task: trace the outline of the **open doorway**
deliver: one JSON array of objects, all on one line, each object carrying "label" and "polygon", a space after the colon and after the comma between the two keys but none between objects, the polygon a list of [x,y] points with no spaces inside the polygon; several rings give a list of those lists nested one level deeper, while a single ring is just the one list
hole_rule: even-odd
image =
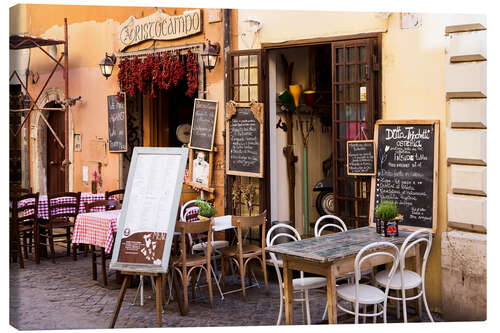
[{"label": "open doorway", "polygon": [[[193,112],[194,101],[195,97],[186,96],[186,92],[188,88],[186,81],[179,81],[178,85],[167,90],[159,90],[156,97],[138,93],[133,98],[127,98],[127,141],[128,150],[122,155],[122,166],[121,187],[125,188],[134,147],[179,147],[186,146],[189,141],[189,136],[184,133],[190,133],[190,128]],[[194,96],[198,95],[197,91]]]},{"label": "open doorway", "polygon": [[[271,208],[272,220],[292,221],[301,234],[310,233],[319,215],[334,214],[343,219],[349,228],[356,228],[367,224],[370,193],[370,177],[347,176],[345,168],[346,160],[345,146],[348,140],[373,138],[373,128],[379,106],[379,81],[377,58],[377,37],[371,38],[353,39],[348,37],[321,43],[299,44],[287,47],[273,46],[267,49],[269,68],[269,125],[270,148]],[[290,85],[301,85],[298,109],[290,112],[280,96],[286,90],[291,91]],[[286,151],[292,149],[294,159],[287,158]]]}]

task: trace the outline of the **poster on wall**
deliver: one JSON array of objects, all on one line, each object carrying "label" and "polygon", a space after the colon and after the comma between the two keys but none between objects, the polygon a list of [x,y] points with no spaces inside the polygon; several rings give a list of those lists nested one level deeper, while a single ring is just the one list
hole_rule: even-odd
[{"label": "poster on wall", "polygon": [[107,96],[108,116],[108,124],[109,146],[109,152],[127,152],[127,129],[126,100],[126,95],[122,93],[122,98],[120,102],[117,96],[113,95]]},{"label": "poster on wall", "polygon": [[347,162],[346,166],[348,175],[372,176],[375,175],[375,158],[376,154],[375,149],[375,144],[374,140],[357,140],[353,141],[347,141],[346,143],[347,147],[346,151],[347,155]]},{"label": "poster on wall", "polygon": [[159,273],[166,273],[168,266],[172,240],[178,209],[188,152],[188,148],[135,147],[133,153],[123,204],[119,220],[110,268],[123,271]]},{"label": "poster on wall", "polygon": [[193,110],[193,114],[189,144],[189,148],[209,151],[213,151],[214,136],[217,117],[218,102],[209,100],[195,99]]}]

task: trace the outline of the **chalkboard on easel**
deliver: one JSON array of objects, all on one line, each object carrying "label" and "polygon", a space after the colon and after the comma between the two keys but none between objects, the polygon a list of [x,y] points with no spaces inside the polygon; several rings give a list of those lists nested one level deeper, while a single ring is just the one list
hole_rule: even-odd
[{"label": "chalkboard on easel", "polygon": [[434,120],[383,121],[379,120],[375,125],[375,139],[377,148],[376,167],[376,173],[372,180],[370,218],[370,224],[374,224],[374,211],[379,203],[383,200],[390,200],[395,202],[403,219],[400,223],[400,229],[412,231],[421,228],[428,228],[435,232],[437,224],[438,159],[439,141],[439,120]]},{"label": "chalkboard on easel", "polygon": [[127,152],[127,129],[126,118],[126,99],[125,94],[122,94],[121,101],[118,101],[118,97],[115,95],[107,96],[108,116],[109,152]]},{"label": "chalkboard on easel", "polygon": [[263,116],[263,104],[254,102],[250,103],[236,103],[231,101],[226,104],[226,152],[227,156],[226,161],[226,173],[230,175],[257,177],[262,178],[264,174],[263,170],[264,166],[263,153],[263,133],[264,129]]},{"label": "chalkboard on easel", "polygon": [[215,127],[217,116],[217,110],[218,102],[209,100],[195,99],[194,103],[189,148],[209,151],[213,150]]},{"label": "chalkboard on easel", "polygon": [[357,175],[364,176],[375,175],[375,147],[374,140],[359,140],[355,141],[347,141],[347,175]]}]

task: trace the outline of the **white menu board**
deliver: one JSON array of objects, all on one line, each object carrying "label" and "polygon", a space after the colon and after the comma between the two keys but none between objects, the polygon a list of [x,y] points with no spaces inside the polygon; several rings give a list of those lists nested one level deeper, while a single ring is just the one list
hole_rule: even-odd
[{"label": "white menu board", "polygon": [[136,147],[134,149],[124,197],[123,206],[118,223],[118,227],[110,269],[128,271],[164,273],[167,271],[173,234],[175,226],[179,202],[188,154],[188,148],[156,148]]}]

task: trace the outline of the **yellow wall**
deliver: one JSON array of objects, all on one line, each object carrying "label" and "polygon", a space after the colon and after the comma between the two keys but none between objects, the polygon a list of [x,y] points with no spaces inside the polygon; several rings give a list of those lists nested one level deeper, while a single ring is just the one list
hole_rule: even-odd
[{"label": "yellow wall", "polygon": [[[297,11],[279,11],[280,20],[276,20],[277,12],[266,10],[238,10],[237,36],[239,49],[261,48],[261,43],[273,43],[312,38],[341,36],[361,33],[382,32],[382,89],[383,119],[440,119],[440,144],[438,207],[437,232],[428,264],[426,286],[429,304],[433,310],[441,311],[441,232],[445,231],[447,222],[446,199],[447,184],[446,141],[445,58],[446,39],[444,33],[446,25],[451,21],[450,15],[430,14],[422,14],[422,26],[417,29],[401,29],[401,15],[397,13],[388,14],[382,13],[319,12]],[[244,21],[250,17],[262,21],[262,28],[255,34],[251,28],[257,25]],[[296,206],[296,210],[302,214],[302,207]],[[311,202],[310,210],[314,209],[314,202]]]},{"label": "yellow wall", "polygon": [[[100,74],[99,65],[105,54],[118,53],[118,45],[117,32],[119,25],[131,16],[139,18],[153,14],[160,7],[122,7],[100,6],[48,5],[18,5],[10,9],[11,33],[27,33],[31,35],[64,40],[64,17],[68,22],[69,48],[69,97],[82,97],[71,110],[73,132],[82,134],[82,152],[73,152],[73,175],[70,180],[72,191],[91,191],[90,182],[82,182],[82,165],[89,166],[89,181],[93,172],[97,168],[97,162],[92,161],[92,141],[99,139],[108,140],[107,106],[106,97],[117,93],[119,86],[117,79],[118,66],[115,66],[112,76],[107,80]],[[206,73],[207,91],[207,99],[219,101],[218,122],[215,141],[219,152],[216,156],[216,162],[223,159],[223,140],[222,136],[223,122],[223,67],[222,59],[213,71]],[[202,9],[203,24],[201,33],[181,39],[157,42],[156,47],[163,47],[187,44],[202,43],[207,39],[222,44],[222,22],[208,23],[207,11]],[[43,86],[55,63],[38,49],[30,49],[30,70],[41,75],[38,83],[30,86],[30,91],[35,98]],[[119,187],[119,153],[107,153],[102,171],[103,185],[100,191],[111,190]],[[217,182],[216,190],[218,211],[223,213],[223,169],[215,167],[214,178]],[[64,83],[61,70],[57,70],[47,87],[56,87],[64,91]],[[161,8],[168,15],[180,15],[189,8]],[[130,47],[129,51],[151,47],[152,41],[146,41],[138,45]],[[64,47],[59,44],[57,58]],[[225,165],[221,162],[215,165]]]}]

